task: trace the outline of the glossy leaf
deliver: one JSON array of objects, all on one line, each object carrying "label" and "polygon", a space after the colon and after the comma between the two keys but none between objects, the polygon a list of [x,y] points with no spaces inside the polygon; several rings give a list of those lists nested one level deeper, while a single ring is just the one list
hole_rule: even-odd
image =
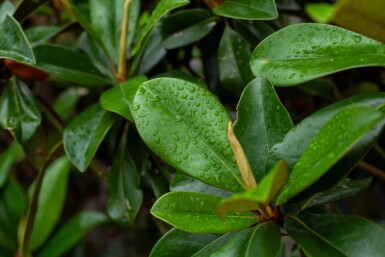
[{"label": "glossy leaf", "polygon": [[254,231],[254,230],[253,226],[252,228],[248,228],[241,231],[228,240],[222,245],[216,249],[215,250],[211,255],[208,256],[212,257],[225,257],[229,256],[236,257],[246,257],[247,247],[250,239]]},{"label": "glossy leaf", "polygon": [[24,159],[25,156],[23,148],[16,142],[12,142],[9,146],[5,151],[0,154],[0,190],[4,185],[7,179],[12,166],[16,163]]},{"label": "glossy leaf", "polygon": [[81,52],[78,52],[68,48],[54,45],[40,45],[33,48],[36,58],[36,67],[48,73],[55,78],[58,79],[86,86],[108,85],[110,82],[104,75],[100,73],[92,63],[88,56]]},{"label": "glossy leaf", "polygon": [[367,178],[358,180],[354,180],[346,179],[342,181],[337,185],[331,189],[327,191],[319,193],[313,196],[302,205],[302,209],[309,208],[315,206],[340,200],[356,194],[369,186],[373,178],[369,177]]},{"label": "glossy leaf", "polygon": [[[100,40],[102,40],[109,54],[116,63],[118,62],[118,57],[120,48],[119,46],[119,42],[121,34],[124,4],[124,0],[112,0],[108,1],[102,0],[89,0],[90,14],[91,22],[94,29]],[[138,16],[137,12],[140,6],[140,0],[135,0],[130,3],[129,19],[129,23],[128,34],[133,34],[137,22]]]},{"label": "glossy leaf", "polygon": [[16,79],[11,79],[7,84],[0,98],[0,123],[3,128],[9,130],[12,135],[21,143],[27,142],[35,132],[41,122],[41,114],[34,97],[29,88],[22,82]]},{"label": "glossy leaf", "polygon": [[219,218],[216,213],[215,208],[220,202],[222,198],[216,196],[210,195],[187,192],[171,192],[158,199],[151,209],[151,213],[156,217],[170,224],[179,229],[195,233],[223,233],[238,230],[249,226],[257,222],[257,217],[253,214],[249,212],[235,212],[223,219]]},{"label": "glossy leaf", "polygon": [[0,4],[0,24],[2,23],[7,16],[7,15],[12,16],[15,10],[15,6],[14,5],[11,1],[5,0]]},{"label": "glossy leaf", "polygon": [[213,95],[201,87],[186,81],[167,78],[159,78],[143,83],[139,89],[135,99],[134,113],[136,125],[139,133],[144,141],[154,153],[176,168],[192,177],[214,186],[233,192],[238,192],[242,190],[242,184],[233,153],[229,144],[227,136],[227,130],[228,114],[224,108]]},{"label": "glossy leaf", "polygon": [[52,106],[55,111],[63,121],[68,121],[73,114],[73,111],[79,101],[81,97],[84,93],[84,90],[81,88],[69,88],[67,89],[62,91],[56,98],[52,104]]},{"label": "glossy leaf", "polygon": [[361,218],[352,216],[336,214],[326,214],[318,215],[306,213],[301,213],[298,217],[294,216],[287,216],[285,223],[285,229],[307,255],[319,257],[344,256],[354,257],[367,256],[382,257],[385,250],[385,229],[381,226],[371,221]]},{"label": "glossy leaf", "polygon": [[94,42],[99,45],[105,55],[106,56],[110,56],[109,55],[108,51],[104,42],[98,35],[94,28],[91,24],[87,19],[72,2],[71,0],[62,0],[61,2],[66,9],[68,13],[70,13],[74,18],[84,29]]},{"label": "glossy leaf", "polygon": [[50,25],[44,25],[36,26],[29,28],[25,30],[25,34],[32,46],[45,42],[69,28],[73,23],[67,23],[62,26]]},{"label": "glossy leaf", "polygon": [[269,23],[262,21],[252,21],[234,20],[235,29],[253,46],[255,46],[261,41],[271,34],[275,32],[275,30]]},{"label": "glossy leaf", "polygon": [[356,105],[345,108],[330,119],[315,137],[305,151],[294,167],[289,177],[289,181],[283,189],[277,200],[277,205],[281,205],[308,187],[319,179],[323,175],[356,144],[379,123],[383,121],[384,117],[382,113],[371,108],[361,105]]},{"label": "glossy leaf", "polygon": [[30,45],[19,23],[11,16],[7,14],[4,19],[0,24],[0,34],[2,35],[0,39],[0,58],[7,58],[12,59],[18,62],[26,63],[27,64],[31,64],[35,63],[35,58]]},{"label": "glossy leaf", "polygon": [[25,195],[21,186],[13,176],[10,176],[4,186],[0,191],[0,248],[8,254],[7,256],[13,256],[18,248],[17,244],[18,228],[20,221],[25,214],[27,209],[27,200]]},{"label": "glossy leaf", "polygon": [[236,231],[236,232],[226,234],[221,236],[217,239],[215,240],[211,243],[206,246],[196,253],[197,254],[192,255],[192,257],[204,257],[211,256],[211,254],[212,254],[229,240],[235,236],[240,233],[240,231]]},{"label": "glossy leaf", "polygon": [[257,181],[259,181],[265,176],[266,170],[266,163],[269,156],[271,147],[277,143],[282,141],[287,132],[293,127],[291,119],[285,108],[281,103],[270,81],[262,77],[253,80],[245,89],[240,99],[237,109],[237,120],[234,126],[234,131],[246,154]]},{"label": "glossy leaf", "polygon": [[176,257],[182,257],[191,256],[198,251],[218,238],[218,236],[213,234],[195,234],[189,233],[176,229],[172,229],[167,233],[158,241],[154,247],[151,252],[150,257],[167,257],[171,256]]},{"label": "glossy leaf", "polygon": [[151,15],[145,26],[141,32],[138,41],[137,41],[134,49],[133,50],[132,54],[135,55],[138,53],[144,40],[149,33],[157,23],[165,14],[174,9],[180,7],[189,3],[189,0],[160,0]]},{"label": "glossy leaf", "polygon": [[217,23],[214,17],[211,17],[210,13],[203,9],[191,9],[178,12],[169,16],[163,20],[162,25],[163,44],[167,49],[171,49],[181,47],[198,41],[207,35],[214,27]]},{"label": "glossy leaf", "polygon": [[58,232],[48,240],[45,246],[36,256],[39,257],[58,257],[63,255],[67,251],[73,247],[88,231],[101,225],[107,222],[108,218],[103,214],[99,212],[82,212],[70,220],[68,223],[64,224]]},{"label": "glossy leaf", "polygon": [[224,31],[220,42],[218,55],[219,65],[220,78],[222,86],[234,94],[239,96],[242,92],[245,85],[251,81],[253,77],[248,63],[251,54],[249,50],[249,46],[245,39],[239,34],[228,26],[227,25]]},{"label": "glossy leaf", "polygon": [[231,18],[249,20],[269,20],[274,19],[278,17],[277,8],[276,10],[275,2],[271,0],[224,0],[220,5],[213,9],[213,12],[218,15]]},{"label": "glossy leaf", "polygon": [[[151,32],[148,37],[144,40],[142,50],[135,61],[137,61],[138,73],[145,74],[149,72],[153,68],[165,57],[167,52],[162,43],[162,37],[160,28],[157,25]],[[135,75],[136,71],[133,70],[130,72]]]},{"label": "glossy leaf", "polygon": [[75,166],[81,171],[85,171],[89,165],[101,142],[110,128],[114,123],[116,118],[113,114],[104,110],[97,104],[90,107],[79,115],[68,124],[64,131],[63,139],[64,141],[64,148],[68,157]]},{"label": "glossy leaf", "polygon": [[47,169],[43,179],[42,186],[40,191],[36,215],[31,237],[31,249],[33,250],[39,248],[48,238],[59,220],[66,199],[67,191],[67,187],[69,172],[71,168],[71,164],[66,157],[62,157],[51,164]]},{"label": "glossy leaf", "polygon": [[251,257],[255,256],[264,257],[277,257],[280,250],[281,236],[280,229],[278,225],[270,221],[259,225],[255,228],[251,237],[249,240],[245,257]]},{"label": "glossy leaf", "polygon": [[140,85],[148,79],[144,76],[138,76],[127,81],[119,84],[116,86],[107,90],[101,95],[100,99],[100,103],[102,107],[106,110],[117,113],[129,120],[129,121],[134,122],[133,115],[132,116],[133,111],[133,107],[135,95]]},{"label": "glossy leaf", "polygon": [[385,93],[374,93],[356,96],[343,100],[319,110],[306,118],[299,123],[288,132],[281,143],[274,145],[271,149],[268,162],[269,166],[274,164],[281,159],[285,160],[291,169],[298,160],[313,139],[326,122],[338,112],[344,108],[356,104],[360,104],[376,108],[385,103]]},{"label": "glossy leaf", "polygon": [[288,177],[288,169],[286,164],[284,161],[280,161],[262,180],[258,186],[251,190],[243,193],[235,194],[231,197],[226,199],[223,199],[220,204],[217,208],[218,215],[222,218],[226,216],[228,212],[233,211],[239,211],[258,210],[260,204],[265,206],[269,204],[272,199],[281,189],[287,181]]},{"label": "glossy leaf", "polygon": [[284,28],[268,37],[257,46],[252,55],[250,64],[254,75],[258,76],[262,75],[270,79],[275,86],[289,86],[299,84],[320,77],[344,70],[352,68],[372,66],[385,66],[385,44],[381,43],[358,34],[338,27],[324,24],[295,24]]},{"label": "glossy leaf", "polygon": [[118,151],[115,155],[109,176],[109,197],[107,205],[107,210],[110,217],[119,224],[133,224],[136,216],[138,213],[143,200],[143,194],[139,187],[140,181],[138,171],[132,158],[127,149],[127,136],[123,135]]},{"label": "glossy leaf", "polygon": [[211,186],[193,178],[183,174],[181,172],[177,172],[173,180],[171,181],[170,186],[170,191],[175,192],[179,191],[188,192],[202,193],[205,194],[215,195],[219,197],[230,197],[231,193],[213,186]]}]

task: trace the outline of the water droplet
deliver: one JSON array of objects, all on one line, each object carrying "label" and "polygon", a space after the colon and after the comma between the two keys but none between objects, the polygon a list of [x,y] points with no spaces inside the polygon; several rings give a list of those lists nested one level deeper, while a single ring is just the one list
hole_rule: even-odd
[{"label": "water droplet", "polygon": [[179,122],[183,121],[182,120],[182,119],[178,114],[176,117],[176,121]]},{"label": "water droplet", "polygon": [[361,42],[362,38],[362,37],[358,35],[354,35],[353,38],[353,40],[357,43]]}]

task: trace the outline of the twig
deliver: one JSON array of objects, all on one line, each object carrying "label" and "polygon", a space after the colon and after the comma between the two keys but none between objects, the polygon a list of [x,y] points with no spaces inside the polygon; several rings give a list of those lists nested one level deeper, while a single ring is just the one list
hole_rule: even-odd
[{"label": "twig", "polygon": [[377,167],[374,166],[364,161],[360,161],[357,166],[361,168],[371,174],[384,181],[385,181],[385,171],[382,170]]},{"label": "twig", "polygon": [[129,12],[130,8],[131,0],[125,0],[124,5],[124,12],[122,22],[122,29],[120,39],[120,49],[118,60],[118,69],[117,78],[119,82],[125,81],[127,78],[126,56],[127,52],[127,42],[128,26]]}]

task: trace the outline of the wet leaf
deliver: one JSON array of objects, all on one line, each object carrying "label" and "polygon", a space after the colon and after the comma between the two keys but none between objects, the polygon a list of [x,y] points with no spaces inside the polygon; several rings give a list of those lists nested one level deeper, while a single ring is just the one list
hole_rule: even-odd
[{"label": "wet leaf", "polygon": [[280,101],[270,81],[262,77],[253,80],[245,89],[241,97],[237,107],[237,120],[234,126],[234,131],[246,154],[255,177],[259,181],[266,175],[266,163],[269,156],[271,147],[277,143],[282,141],[286,134],[293,126],[290,116]]},{"label": "wet leaf", "polygon": [[354,257],[369,256],[378,257],[383,256],[385,249],[385,229],[381,226],[371,221],[358,217],[336,214],[311,214],[303,212],[298,216],[287,216],[285,223],[285,229],[305,253],[310,256],[330,257],[335,256],[345,256]]},{"label": "wet leaf", "polygon": [[125,134],[122,138],[119,148],[114,158],[109,176],[109,197],[107,205],[107,211],[110,217],[116,222],[120,224],[133,224],[141,206],[143,199],[143,194],[139,187],[140,183],[140,178],[137,169],[133,160],[127,149],[127,137]]},{"label": "wet leaf", "polygon": [[322,24],[294,24],[286,27],[268,37],[264,40],[255,48],[250,61],[251,68],[255,76],[264,76],[271,80],[275,86],[291,86],[347,69],[371,66],[385,66],[385,44],[381,43],[345,29],[330,25]]},{"label": "wet leaf", "polygon": [[323,204],[333,202],[355,195],[369,186],[373,178],[369,177],[364,179],[356,180],[346,179],[342,181],[334,187],[327,191],[318,193],[313,196],[302,205],[302,209],[304,209]]},{"label": "wet leaf", "polygon": [[102,213],[98,212],[89,212],[83,212],[77,215],[61,227],[60,230],[49,239],[44,247],[36,256],[39,257],[58,257],[63,255],[67,251],[72,248],[75,244],[79,242],[82,237],[90,230],[106,223],[108,220],[107,216]]},{"label": "wet leaf", "polygon": [[227,138],[227,123],[229,119],[226,111],[216,98],[203,88],[197,85],[182,80],[167,78],[158,78],[146,82],[141,85],[135,98],[134,113],[135,123],[139,133],[144,141],[154,153],[179,170],[192,177],[214,186],[233,192],[241,191],[243,186],[233,153]]},{"label": "wet leaf", "polygon": [[227,25],[224,31],[220,42],[218,55],[219,65],[220,78],[222,86],[232,93],[238,96],[243,92],[244,86],[250,82],[253,77],[249,65],[248,61],[250,58],[251,52],[250,54],[249,46],[245,39],[239,34],[228,26]]},{"label": "wet leaf", "polygon": [[33,135],[41,123],[41,114],[34,97],[29,88],[22,82],[14,78],[7,82],[7,84],[0,98],[0,123],[3,128],[9,130],[12,135],[22,144],[27,142]]},{"label": "wet leaf", "polygon": [[100,98],[100,103],[102,107],[106,110],[117,113],[129,120],[129,121],[134,122],[133,115],[132,116],[135,95],[140,85],[148,79],[144,76],[138,76],[127,81],[119,84],[118,85],[103,92]]},{"label": "wet leaf", "polygon": [[293,197],[307,188],[318,180],[323,175],[339,160],[363,138],[378,124],[384,120],[384,115],[380,112],[372,108],[362,105],[356,105],[345,108],[332,117],[324,126],[314,138],[294,167],[289,177],[289,180],[278,197],[277,201],[277,205],[282,205]]},{"label": "wet leaf", "polygon": [[41,189],[39,195],[38,205],[31,237],[31,249],[33,250],[39,248],[51,234],[59,219],[66,199],[68,178],[71,167],[71,164],[66,157],[62,157],[51,164],[47,169],[44,176]]},{"label": "wet leaf", "polygon": [[151,252],[150,257],[171,257],[169,256],[178,257],[182,257],[191,256],[198,251],[218,238],[218,236],[213,234],[195,234],[189,233],[176,229],[172,229],[167,233],[158,241],[154,247]]},{"label": "wet leaf", "polygon": [[81,171],[85,171],[89,165],[99,146],[108,131],[114,123],[117,118],[111,113],[102,109],[98,104],[97,104],[90,107],[77,116],[68,125],[65,129],[63,137],[64,144],[64,148],[68,157],[75,166]]},{"label": "wet leaf", "polygon": [[54,45],[39,45],[33,48],[37,60],[35,66],[40,69],[48,73],[55,78],[66,81],[86,86],[95,86],[106,85],[112,83],[105,75],[101,74],[88,57],[84,53],[60,46]]},{"label": "wet leaf", "polygon": [[269,20],[274,19],[278,17],[277,8],[276,10],[275,2],[271,0],[224,0],[221,4],[213,9],[213,12],[218,15],[226,17],[238,19],[253,20]]},{"label": "wet leaf", "polygon": [[0,34],[2,35],[0,38],[0,58],[7,58],[12,59],[18,62],[29,64],[35,63],[35,58],[30,45],[19,23],[11,16],[7,14],[0,24]]},{"label": "wet leaf", "polygon": [[219,218],[216,213],[215,208],[220,202],[222,198],[216,196],[210,195],[187,192],[171,192],[159,198],[152,208],[151,213],[156,217],[172,225],[177,228],[188,232],[197,233],[224,233],[245,228],[257,222],[257,217],[253,214],[249,212],[233,212],[224,219]]}]

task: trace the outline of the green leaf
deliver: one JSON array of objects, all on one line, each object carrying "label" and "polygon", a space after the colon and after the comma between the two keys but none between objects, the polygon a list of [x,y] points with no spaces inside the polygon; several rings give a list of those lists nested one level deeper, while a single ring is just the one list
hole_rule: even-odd
[{"label": "green leaf", "polygon": [[249,240],[245,257],[251,257],[255,256],[262,257],[274,257],[278,256],[280,249],[281,239],[281,235],[279,226],[271,221],[260,224],[256,227],[250,239]]},{"label": "green leaf", "polygon": [[69,28],[74,23],[68,23],[66,24],[61,26],[51,25],[41,25],[32,27],[25,30],[25,34],[32,46],[45,42]]},{"label": "green leaf", "polygon": [[13,3],[7,0],[4,0],[0,5],[0,24],[2,23],[7,16],[7,15],[12,16],[15,10],[15,7]]},{"label": "green leaf", "polygon": [[73,114],[73,112],[82,95],[84,94],[84,89],[82,88],[72,88],[72,87],[62,91],[56,98],[52,104],[52,106],[55,111],[63,121],[68,121]]},{"label": "green leaf", "polygon": [[31,249],[33,250],[39,248],[49,237],[60,218],[63,207],[66,199],[68,178],[71,167],[71,164],[66,157],[62,157],[51,164],[47,169],[43,179],[42,186],[40,191],[36,215],[31,237]]},{"label": "green leaf", "polygon": [[7,84],[0,98],[0,123],[3,128],[9,130],[12,135],[21,143],[27,142],[35,132],[41,123],[41,114],[33,95],[29,88],[22,82],[13,78]]},{"label": "green leaf", "polygon": [[382,105],[385,101],[385,93],[380,93],[373,93],[356,96],[343,100],[319,110],[306,118],[299,123],[287,133],[282,142],[275,145],[271,148],[268,163],[268,167],[274,164],[281,159],[285,160],[291,169],[298,160],[313,139],[326,122],[338,112],[344,108],[356,104],[360,104],[376,108]]},{"label": "green leaf", "polygon": [[283,189],[277,200],[277,205],[282,205],[296,195],[314,183],[323,175],[367,134],[378,124],[384,120],[384,116],[382,113],[364,105],[357,105],[344,108],[330,119],[319,132],[312,141],[294,167],[289,177],[289,181]]},{"label": "green leaf", "polygon": [[0,190],[4,185],[7,179],[12,166],[16,163],[24,159],[25,155],[23,148],[16,142],[14,142],[10,144],[10,145],[4,152],[0,154]]},{"label": "green leaf", "polygon": [[[135,73],[145,74],[153,68],[165,57],[167,52],[162,43],[162,37],[160,27],[156,26],[145,40],[141,51],[137,57],[131,71],[131,74],[137,74]],[[137,67],[135,66],[139,66],[139,70],[140,71],[136,72]]]},{"label": "green leaf", "polygon": [[215,240],[211,243],[206,246],[196,253],[197,254],[192,255],[192,257],[207,257],[212,255],[210,254],[212,254],[229,240],[235,236],[240,233],[240,231],[236,231],[236,232],[226,234],[221,236],[217,239]]},{"label": "green leaf", "polygon": [[132,116],[133,111],[133,107],[135,95],[140,85],[148,79],[144,76],[138,76],[127,81],[119,84],[116,86],[107,90],[101,95],[100,100],[101,107],[109,111],[117,113],[132,122],[134,122],[133,115]]},{"label": "green leaf", "polygon": [[29,15],[44,4],[50,1],[51,0],[23,0],[17,7],[17,8],[14,14],[15,19],[16,19],[20,22],[24,21]]},{"label": "green leaf", "polygon": [[71,0],[62,0],[61,2],[67,10],[83,28],[88,34],[92,39],[92,40],[98,44],[106,56],[110,56],[109,55],[108,51],[104,42],[98,35],[93,27],[90,23],[78,9],[74,4],[72,4]]},{"label": "green leaf", "polygon": [[213,9],[213,12],[218,15],[231,18],[249,20],[269,20],[274,19],[278,17],[277,9],[276,8],[275,1],[269,0],[224,0],[220,5]]},{"label": "green leaf", "polygon": [[277,143],[282,141],[286,134],[293,126],[290,116],[280,101],[270,81],[262,77],[253,80],[245,89],[240,99],[237,109],[237,120],[234,125],[234,131],[245,152],[257,181],[259,181],[266,175],[266,163],[269,156],[271,147]]},{"label": "green leaf", "polygon": [[172,192],[162,196],[152,207],[151,212],[154,216],[170,224],[179,229],[194,233],[224,233],[245,228],[257,222],[257,217],[253,214],[249,212],[235,212],[225,218],[227,219],[220,219],[216,213],[215,208],[223,198],[211,195],[202,194],[187,192]]},{"label": "green leaf", "polygon": [[82,212],[73,218],[67,223],[61,227],[61,228],[55,235],[50,238],[45,246],[36,256],[39,257],[58,257],[62,256],[65,252],[72,248],[88,231],[105,223],[108,221],[108,218],[103,214],[99,212]]},{"label": "green leaf", "polygon": [[119,148],[114,158],[109,176],[108,185],[109,183],[109,197],[107,205],[107,211],[110,217],[119,224],[133,224],[143,201],[143,194],[139,187],[140,181],[139,175],[137,169],[133,160],[127,149],[127,135],[124,133]]},{"label": "green leaf", "polygon": [[262,180],[258,186],[251,190],[243,193],[235,194],[229,198],[223,199],[217,208],[218,215],[223,219],[230,211],[239,211],[258,210],[260,204],[265,206],[269,204],[272,199],[281,189],[287,181],[289,172],[286,163],[283,161],[279,161],[276,165]]},{"label": "green leaf", "polygon": [[335,13],[335,9],[336,9],[334,5],[329,3],[311,3],[306,5],[305,10],[309,17],[315,21],[319,23],[328,23],[333,17]]},{"label": "green leaf", "polygon": [[108,131],[115,122],[116,118],[113,114],[104,110],[97,104],[90,107],[79,115],[68,124],[64,131],[63,139],[64,141],[64,148],[68,157],[75,166],[81,171],[85,171],[89,165],[99,146]]},{"label": "green leaf", "polygon": [[9,253],[5,256],[13,256],[17,249],[17,243],[18,227],[21,219],[25,214],[27,210],[27,199],[21,186],[13,176],[10,176],[4,186],[0,191],[0,249]]},{"label": "green leaf", "polygon": [[338,27],[324,24],[294,24],[286,27],[271,35],[261,42],[255,49],[252,55],[250,63],[254,75],[258,76],[262,75],[270,79],[275,86],[289,86],[299,84],[320,77],[344,70],[352,68],[372,66],[385,66],[385,45],[381,43],[358,34]]},{"label": "green leaf", "polygon": [[[90,15],[91,21],[96,34],[99,38],[104,44],[109,54],[116,63],[118,62],[118,57],[120,48],[119,43],[122,28],[123,10],[125,0],[112,0],[108,1],[102,0],[89,0]],[[134,34],[134,30],[137,22],[138,16],[138,10],[140,6],[140,0],[135,0],[130,3],[129,19],[129,23],[128,34]]]},{"label": "green leaf", "polygon": [[226,257],[230,256],[235,257],[246,257],[247,247],[250,239],[254,231],[254,228],[248,228],[241,231],[228,240],[222,245],[213,251],[209,256],[212,257]]},{"label": "green leaf", "polygon": [[132,55],[136,55],[139,51],[141,47],[144,40],[149,33],[152,29],[163,16],[170,11],[176,8],[180,7],[189,3],[189,0],[160,0],[151,15],[145,26],[141,32],[138,40],[133,50]]},{"label": "green leaf", "polygon": [[285,219],[285,229],[301,248],[307,256],[317,256],[324,257],[341,256],[358,257],[365,256],[378,257],[382,256],[385,251],[385,229],[381,226],[371,221],[361,218],[352,216],[336,214],[328,214],[318,215],[306,213],[301,213],[298,217],[289,215]]},{"label": "green leaf", "polygon": [[190,9],[177,12],[169,16],[162,21],[162,25],[163,45],[168,49],[172,49],[184,46],[198,41],[206,36],[216,25],[215,17],[212,17],[208,11],[203,9]]},{"label": "green leaf", "polygon": [[253,78],[248,62],[250,58],[251,52],[250,54],[249,46],[245,39],[239,34],[228,26],[226,26],[220,41],[218,56],[219,60],[219,66],[220,78],[222,86],[234,94],[238,96],[242,93],[244,86],[245,85],[250,82]]},{"label": "green leaf", "polygon": [[191,256],[198,251],[218,238],[218,236],[213,234],[193,234],[189,233],[176,229],[172,229],[164,235],[155,245],[151,252],[150,257],[182,257]]},{"label": "green leaf", "polygon": [[373,178],[369,177],[368,178],[357,180],[346,179],[342,181],[334,187],[327,191],[318,193],[309,199],[302,205],[302,209],[304,209],[323,204],[337,201],[348,197],[356,194],[363,190],[369,186]]},{"label": "green leaf", "polygon": [[33,48],[37,60],[35,65],[36,67],[45,71],[56,78],[62,80],[86,86],[94,86],[110,84],[111,82],[105,75],[101,74],[88,57],[84,53],[60,46],[52,45],[39,45]]},{"label": "green leaf", "polygon": [[252,46],[255,46],[268,36],[275,32],[275,30],[269,23],[262,21],[252,21],[234,20],[234,26],[238,33],[242,35]]},{"label": "green leaf", "polygon": [[0,24],[0,34],[2,35],[0,39],[0,58],[7,58],[12,59],[16,61],[24,63],[31,64],[35,63],[35,58],[31,48],[25,35],[19,23],[11,16],[7,14],[3,21]]},{"label": "green leaf", "polygon": [[201,193],[206,194],[215,195],[219,197],[227,197],[231,196],[231,193],[213,186],[211,186],[200,181],[185,175],[180,172],[176,172],[174,179],[171,181],[170,186],[170,191],[174,192],[178,191],[189,192]]},{"label": "green leaf", "polygon": [[135,98],[134,117],[138,131],[144,141],[154,153],[179,170],[192,177],[214,186],[233,192],[238,192],[242,190],[242,184],[234,156],[227,137],[227,123],[229,119],[227,112],[217,99],[206,90],[199,86],[182,80],[167,78],[158,78],[146,82],[141,85]]}]

